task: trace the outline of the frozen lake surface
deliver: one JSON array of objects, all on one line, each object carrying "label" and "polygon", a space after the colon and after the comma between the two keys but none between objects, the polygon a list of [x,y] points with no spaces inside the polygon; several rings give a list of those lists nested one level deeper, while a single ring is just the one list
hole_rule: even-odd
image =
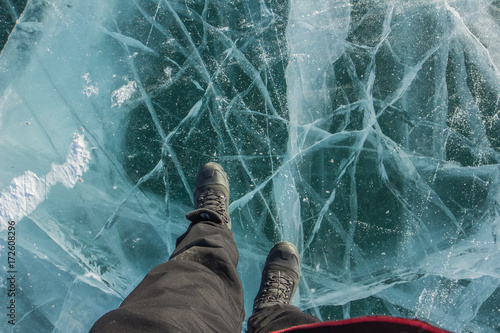
[{"label": "frozen lake surface", "polygon": [[[0,5],[2,29],[0,63],[0,250],[2,317],[0,332],[86,332],[102,314],[117,307],[152,267],[166,260],[175,248],[175,240],[189,226],[183,215],[192,209],[192,189],[199,166],[213,160],[225,167],[231,184],[231,212],[233,231],[240,250],[239,272],[243,282],[247,319],[260,282],[260,272],[270,247],[279,240],[294,241],[302,255],[302,277],[294,305],[325,320],[382,314],[422,319],[454,332],[495,332],[500,325],[500,2],[483,0],[346,1],[314,0],[149,1],[145,0],[73,1],[63,0],[2,1]],[[9,324],[6,307],[15,299],[15,326]],[[14,238],[16,248],[14,267],[7,248]],[[15,274],[15,296],[9,295],[10,275]]]}]

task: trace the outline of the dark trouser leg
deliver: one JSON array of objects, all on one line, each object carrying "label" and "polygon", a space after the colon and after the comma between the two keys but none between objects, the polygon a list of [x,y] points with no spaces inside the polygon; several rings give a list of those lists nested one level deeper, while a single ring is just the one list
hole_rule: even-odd
[{"label": "dark trouser leg", "polygon": [[258,333],[271,332],[295,326],[316,323],[321,321],[317,317],[303,313],[299,308],[288,304],[278,304],[267,307],[265,307],[256,312],[254,312],[248,321],[248,333]]},{"label": "dark trouser leg", "polygon": [[242,287],[236,268],[239,256],[232,232],[223,225],[211,222],[199,222],[190,226],[187,232],[177,240],[177,246],[169,261],[154,268],[123,302],[119,308],[106,314],[95,323],[90,332],[240,332],[244,314]]}]

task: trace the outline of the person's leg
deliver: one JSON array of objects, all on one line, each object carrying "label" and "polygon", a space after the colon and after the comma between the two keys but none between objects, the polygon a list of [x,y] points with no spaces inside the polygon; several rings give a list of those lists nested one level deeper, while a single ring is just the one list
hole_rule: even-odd
[{"label": "person's leg", "polygon": [[181,237],[176,250],[169,261],[154,268],[123,302],[119,308],[103,316],[94,326],[91,332],[151,332],[155,331],[216,332],[239,332],[244,317],[242,287],[236,269],[238,253],[231,231],[225,227],[213,222],[199,222],[191,226],[186,234]]},{"label": "person's leg", "polygon": [[266,260],[262,275],[261,285],[254,302],[253,313],[248,322],[248,333],[254,333],[271,332],[295,326],[320,322],[318,318],[304,313],[298,308],[289,304],[291,301],[299,283],[300,273],[300,260],[298,251],[292,243],[286,242],[279,242],[271,250]]},{"label": "person's leg", "polygon": [[[104,315],[92,327],[90,332],[240,332],[244,314],[244,309],[242,287],[236,268],[239,256],[232,232],[228,227],[230,221],[227,213],[228,195],[221,195],[211,192],[204,198],[205,192],[201,191],[197,194],[200,177],[198,177],[195,189],[195,211],[188,213],[188,218],[193,221],[186,233],[177,240],[176,249],[168,261],[154,268],[123,302],[119,308]],[[202,168],[203,172],[213,171],[213,164],[208,170]]]}]

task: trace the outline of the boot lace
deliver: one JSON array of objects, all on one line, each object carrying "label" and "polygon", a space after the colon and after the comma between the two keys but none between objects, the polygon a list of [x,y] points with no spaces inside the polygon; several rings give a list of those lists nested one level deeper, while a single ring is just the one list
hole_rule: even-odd
[{"label": "boot lace", "polygon": [[256,303],[278,302],[281,303],[289,304],[290,300],[290,296],[293,286],[294,282],[293,278],[279,271],[272,271],[268,273],[267,280],[261,295]]},{"label": "boot lace", "polygon": [[203,193],[199,196],[198,201],[198,208],[203,208],[211,210],[223,217],[227,224],[228,216],[226,200],[226,196],[222,192],[218,191],[209,190],[209,191]]}]

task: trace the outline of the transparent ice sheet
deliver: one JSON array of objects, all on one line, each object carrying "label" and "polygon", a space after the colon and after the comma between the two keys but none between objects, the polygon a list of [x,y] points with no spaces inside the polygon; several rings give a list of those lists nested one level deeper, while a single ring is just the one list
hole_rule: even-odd
[{"label": "transparent ice sheet", "polygon": [[16,220],[16,326],[9,325],[3,314],[0,331],[86,332],[103,313],[117,307],[149,270],[169,257],[178,236],[189,226],[183,215],[192,208],[192,188],[199,166],[210,160],[222,164],[230,177],[232,226],[240,252],[239,272],[243,281],[247,319],[260,281],[260,271],[269,249],[278,240],[293,241],[302,255],[302,277],[294,305],[325,320],[380,314],[418,318],[455,332],[494,332],[500,325],[500,153],[500,26],[499,1],[281,1],[31,1],[16,9],[20,16],[0,55],[0,202],[2,313],[8,303],[7,221]]}]

